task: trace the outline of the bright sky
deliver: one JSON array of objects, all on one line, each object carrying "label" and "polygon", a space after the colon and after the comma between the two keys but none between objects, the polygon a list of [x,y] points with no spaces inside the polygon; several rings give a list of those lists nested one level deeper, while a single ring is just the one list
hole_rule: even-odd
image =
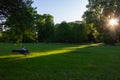
[{"label": "bright sky", "polygon": [[33,6],[36,7],[37,7],[37,12],[40,14],[51,14],[54,18],[54,22],[57,23],[61,23],[63,21],[70,22],[78,20],[82,20],[82,18],[81,18],[84,13],[86,10],[86,5],[88,4],[88,0],[32,0],[34,1]]}]

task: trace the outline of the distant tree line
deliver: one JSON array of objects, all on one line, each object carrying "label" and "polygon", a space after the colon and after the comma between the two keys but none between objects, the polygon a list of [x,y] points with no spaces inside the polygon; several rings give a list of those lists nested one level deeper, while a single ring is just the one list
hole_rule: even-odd
[{"label": "distant tree line", "polygon": [[82,23],[78,23],[70,22],[72,23],[63,22],[59,24],[54,24],[54,19],[52,15],[48,14],[44,14],[42,15],[37,13],[37,11],[31,6],[33,2],[32,0],[13,0],[15,1],[9,0],[5,1],[1,0],[0,3],[0,23],[0,41],[3,42],[15,42],[19,43],[24,42],[56,42],[69,43],[73,43],[84,42],[88,41],[88,36],[87,38],[88,32],[87,27]]}]

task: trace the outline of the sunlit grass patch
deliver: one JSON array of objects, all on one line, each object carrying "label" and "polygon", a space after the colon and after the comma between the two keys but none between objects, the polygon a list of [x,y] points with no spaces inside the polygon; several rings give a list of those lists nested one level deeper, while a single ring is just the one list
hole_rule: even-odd
[{"label": "sunlit grass patch", "polygon": [[92,46],[97,46],[102,44],[100,43],[96,44],[83,45],[71,47],[67,47],[62,49],[50,51],[44,52],[33,52],[28,58],[36,57],[49,55],[58,54],[68,53],[74,51],[78,49],[84,48]]},{"label": "sunlit grass patch", "polygon": [[20,55],[16,54],[11,54],[13,55],[4,55],[0,56],[1,59],[6,58],[11,58],[22,57],[24,55],[18,54]]},{"label": "sunlit grass patch", "polygon": [[30,55],[26,56],[21,54],[13,54],[10,49],[19,49],[19,45],[17,48],[16,44],[14,47],[12,44],[5,44],[7,45],[5,49],[3,46],[1,48],[2,52],[0,52],[0,80],[49,80],[47,79],[52,80],[119,80],[120,78],[120,59],[120,46],[108,46],[100,44],[84,44],[80,45],[72,44],[62,44],[44,43],[34,44],[30,43],[32,44],[24,44],[29,51],[30,49]]},{"label": "sunlit grass patch", "polygon": [[[88,47],[101,45],[101,43],[97,43],[99,44],[90,44],[86,45],[88,44],[84,45],[78,45],[69,47],[61,48],[56,50],[44,51],[45,52],[39,51],[40,52],[36,51],[33,52],[32,50],[29,55],[25,56],[27,55],[16,54],[2,55],[1,54],[0,58],[11,58],[15,59],[13,58],[17,59],[20,58],[18,59],[22,58],[20,59],[25,58],[30,58],[37,57],[50,55],[59,54],[68,53],[76,50],[79,49]],[[16,46],[16,45],[15,44],[15,46]],[[30,50],[31,50],[31,49],[30,48]]]}]

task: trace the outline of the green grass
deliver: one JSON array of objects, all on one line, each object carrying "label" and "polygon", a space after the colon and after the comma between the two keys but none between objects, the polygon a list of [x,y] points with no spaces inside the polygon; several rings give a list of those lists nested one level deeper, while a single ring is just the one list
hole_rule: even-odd
[{"label": "green grass", "polygon": [[108,46],[101,44],[83,44],[85,45],[69,44],[45,43],[33,44],[24,44],[29,51],[30,49],[31,54],[28,56],[20,55],[11,53],[11,50],[14,49],[20,49],[20,45],[7,43],[0,43],[0,80],[120,80],[120,46]]}]

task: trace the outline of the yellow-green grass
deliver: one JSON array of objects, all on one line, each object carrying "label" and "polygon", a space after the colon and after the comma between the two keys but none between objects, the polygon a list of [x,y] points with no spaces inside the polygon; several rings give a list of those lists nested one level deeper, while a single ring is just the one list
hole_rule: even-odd
[{"label": "yellow-green grass", "polygon": [[20,49],[20,45],[16,44],[4,43],[0,43],[0,80],[120,80],[120,46],[107,46],[99,43],[97,44],[83,44],[79,45],[75,44],[67,44],[47,43],[32,43],[24,44],[26,48],[30,51],[30,55],[26,56],[19,54],[14,54],[10,51],[13,49]]}]

